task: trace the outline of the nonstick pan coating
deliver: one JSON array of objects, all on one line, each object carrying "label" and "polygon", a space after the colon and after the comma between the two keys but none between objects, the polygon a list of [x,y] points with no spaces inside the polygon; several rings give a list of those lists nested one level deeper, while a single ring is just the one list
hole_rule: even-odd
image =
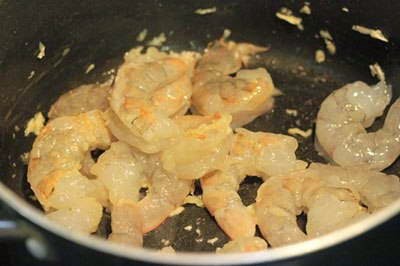
[{"label": "nonstick pan coating", "polygon": [[[39,208],[26,181],[26,167],[19,156],[31,149],[33,136],[24,137],[23,132],[26,121],[38,111],[47,112],[52,102],[65,91],[78,85],[107,79],[109,69],[116,69],[121,62],[123,53],[138,44],[135,39],[140,31],[147,27],[150,38],[164,32],[168,39],[166,45],[171,49],[177,51],[188,49],[201,51],[209,41],[219,38],[225,28],[232,30],[231,40],[252,42],[270,47],[269,51],[252,60],[251,67],[266,67],[283,95],[276,98],[275,108],[270,112],[258,118],[245,127],[252,130],[287,134],[288,128],[295,127],[306,129],[313,128],[318,108],[322,100],[333,90],[349,82],[360,80],[370,83],[377,82],[370,76],[368,65],[378,62],[386,72],[388,80],[394,87],[394,98],[399,96],[400,79],[395,75],[399,71],[398,32],[399,18],[374,1],[351,1],[345,5],[351,10],[350,14],[343,12],[341,1],[311,1],[313,15],[304,17],[304,31],[277,19],[274,14],[283,5],[297,11],[304,3],[291,1],[101,1],[69,1],[65,3],[50,1],[22,1],[13,3],[1,1],[0,16],[4,19],[0,34],[1,45],[0,50],[0,76],[1,160],[2,182],[28,201]],[[212,251],[226,243],[228,239],[205,209],[187,204],[181,214],[170,218],[155,230],[145,235],[144,246],[158,249],[170,244],[176,251]],[[337,47],[337,55],[327,57],[327,61],[321,65],[314,62],[315,49],[324,49],[324,42],[315,36],[322,29],[328,29],[333,36]],[[351,31],[352,24],[377,26],[390,36],[390,43],[386,44]],[[299,143],[298,158],[311,162],[325,162],[314,149],[313,137],[305,138],[296,136]],[[249,176],[241,186],[239,192],[245,204],[253,203],[260,180]],[[217,13],[204,16],[194,15],[194,9],[217,6]],[[109,231],[109,216],[105,215],[97,235],[105,237]],[[46,57],[39,61],[35,55],[39,41],[46,45]],[[386,172],[399,174],[400,170],[399,160]],[[285,109],[296,109],[300,115],[294,117],[287,114]],[[90,64],[95,64],[95,69],[86,75],[85,71]],[[400,10],[400,4],[392,3],[391,9]],[[381,118],[371,130],[378,128],[383,123]],[[376,14],[385,14],[385,16],[371,16],[372,8]],[[188,225],[193,226],[191,232],[183,229]],[[213,245],[207,239],[219,238]],[[29,80],[30,71],[35,71],[35,75]],[[68,48],[69,52],[65,57],[61,54]],[[22,130],[16,131],[16,126]]]}]

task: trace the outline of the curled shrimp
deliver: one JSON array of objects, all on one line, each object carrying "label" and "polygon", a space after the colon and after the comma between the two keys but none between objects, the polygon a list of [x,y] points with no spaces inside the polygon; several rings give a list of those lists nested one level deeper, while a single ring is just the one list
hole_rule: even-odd
[{"label": "curled shrimp", "polygon": [[[272,246],[279,246],[302,241],[330,232],[362,218],[387,205],[400,196],[400,183],[397,176],[389,175],[374,171],[356,168],[345,168],[334,166],[318,164],[312,164],[308,169],[293,172],[284,175],[272,177],[265,182],[258,190],[256,202],[256,208],[257,222],[263,235]],[[296,216],[303,212],[307,214],[306,234],[297,225]]]},{"label": "curled shrimp", "polygon": [[191,75],[196,56],[194,53],[171,54],[162,53],[152,49],[145,54],[141,54],[140,48],[127,54],[125,63],[120,66],[111,92],[110,105],[114,114],[113,119],[115,121],[109,123],[111,131],[118,137],[121,135],[121,128],[125,127],[123,136],[123,140],[147,153],[155,153],[172,144],[172,139],[177,137],[180,133],[179,129],[171,119],[174,115],[184,114],[190,106],[190,99],[192,92],[191,80]]},{"label": "curled shrimp", "polygon": [[[30,157],[28,168],[28,180],[37,198],[47,212],[53,212],[47,216],[58,221],[65,221],[69,219],[63,215],[72,215],[76,221],[70,225],[78,230],[90,233],[96,229],[102,214],[102,205],[107,206],[107,194],[103,185],[98,180],[89,179],[80,172],[82,162],[89,151],[97,148],[105,149],[110,145],[111,137],[105,123],[101,112],[96,110],[74,116],[65,116],[51,120],[42,130],[34,142]],[[85,206],[94,210],[87,213],[80,211],[80,207],[85,210]]]},{"label": "curled shrimp", "polygon": [[55,103],[51,107],[48,116],[51,119],[62,116],[66,116],[75,115],[86,112],[94,110],[98,110],[105,111],[109,106],[108,99],[111,83],[110,81],[103,84],[95,84],[83,85],[69,91],[59,97]]},{"label": "curled shrimp", "polygon": [[201,183],[203,191],[203,201],[206,207],[215,218],[218,224],[231,239],[238,239],[244,237],[252,237],[255,233],[256,221],[252,214],[243,204],[237,192],[239,185],[247,175],[256,175],[266,178],[277,173],[281,174],[287,172],[306,168],[306,163],[295,159],[295,152],[297,146],[297,142],[293,137],[277,134],[258,132],[255,133],[244,129],[236,129],[233,142],[228,159],[228,166],[223,170],[208,174],[201,179]]},{"label": "curled shrimp", "polygon": [[175,209],[183,204],[185,198],[189,193],[192,186],[192,181],[180,179],[173,175],[167,173],[160,167],[156,167],[149,179],[150,187],[145,198],[139,201],[138,206],[140,210],[143,221],[143,233],[146,233],[154,229],[162,223],[169,215]]},{"label": "curled shrimp", "polygon": [[327,157],[336,163],[342,166],[358,166],[376,170],[381,170],[392,164],[400,154],[400,99],[396,100],[389,110],[383,127],[379,131],[367,133],[365,129],[371,126],[376,118],[382,115],[385,108],[390,102],[391,94],[391,90],[383,80],[373,86],[369,86],[362,82],[359,81],[346,85],[330,94],[323,102],[319,111],[316,124],[316,147]]},{"label": "curled shrimp", "polygon": [[179,126],[183,133],[179,140],[179,142],[163,151],[161,157],[164,169],[172,173],[182,179],[197,179],[209,172],[223,168],[230,148],[233,133],[230,127],[231,116],[217,113],[209,116],[196,116],[198,115],[178,116],[173,121]]},{"label": "curled shrimp", "polygon": [[[149,155],[135,149],[126,143],[120,141],[111,144],[110,148],[100,156],[96,164],[91,168],[91,172],[103,183],[108,191],[112,206],[111,210],[112,230],[111,240],[138,246],[142,245],[142,240],[143,234],[155,228],[165,220],[174,209],[183,204],[184,199],[189,192],[192,184],[191,181],[178,179],[176,176],[166,173],[161,166],[159,155]],[[149,188],[145,197],[139,200],[139,192],[145,180],[149,184]],[[127,216],[123,215],[127,212]]]},{"label": "curled shrimp", "polygon": [[[226,42],[221,39],[208,48],[203,56],[199,61],[196,67],[193,79],[194,85],[192,100],[192,112],[207,115],[217,112],[228,113],[232,115],[232,127],[235,128],[241,126],[250,122],[260,115],[271,109],[273,105],[273,96],[278,92],[275,88],[268,72],[263,68],[248,70],[240,70],[242,64],[247,62],[249,55],[251,55],[268,50],[266,48],[260,47],[245,43]],[[229,74],[236,74],[236,77],[230,77]]]},{"label": "curled shrimp", "polygon": [[111,144],[110,148],[101,155],[95,165],[91,167],[91,173],[95,175],[105,186],[108,191],[109,197],[111,204],[111,228],[112,232],[109,237],[111,241],[134,246],[142,246],[143,240],[143,231],[142,233],[143,221],[138,205],[139,197],[139,191],[145,177],[145,172],[147,156],[138,151],[134,150],[131,146],[123,142],[119,141]]},{"label": "curled shrimp", "polygon": [[230,241],[226,244],[220,249],[217,250],[217,253],[232,253],[251,252],[265,250],[268,248],[268,244],[265,241],[265,240],[259,237],[245,237],[241,238],[238,238],[240,239]]}]

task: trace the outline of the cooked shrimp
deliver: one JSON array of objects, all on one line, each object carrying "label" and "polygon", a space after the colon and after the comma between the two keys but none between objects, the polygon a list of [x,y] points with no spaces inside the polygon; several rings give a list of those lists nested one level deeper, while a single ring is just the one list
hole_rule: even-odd
[{"label": "cooked shrimp", "polygon": [[[263,235],[272,246],[279,246],[297,242],[329,232],[353,222],[387,205],[400,196],[400,184],[398,177],[363,169],[353,168],[344,168],[333,166],[317,164],[312,164],[308,169],[270,178],[259,188],[256,201],[256,212],[258,224]],[[301,231],[296,222],[296,216],[303,212],[307,213],[307,221],[306,230],[307,234]]]},{"label": "cooked shrimp", "polygon": [[383,80],[374,86],[369,86],[362,82],[358,81],[347,85],[335,91],[324,100],[319,111],[316,124],[316,146],[323,154],[336,163],[342,166],[357,166],[377,170],[381,170],[392,164],[400,154],[400,101],[399,99],[392,105],[386,118],[384,126],[379,131],[367,133],[365,129],[371,126],[376,118],[382,115],[385,108],[390,102],[391,94],[391,90]]},{"label": "cooked shrimp", "polygon": [[182,205],[186,196],[188,195],[192,185],[192,181],[188,180],[178,179],[176,176],[166,173],[161,166],[155,170],[150,178],[150,187],[145,198],[140,201],[138,205],[140,209],[143,221],[143,233],[149,232],[161,224],[169,215],[173,210]]},{"label": "cooked shrimp", "polygon": [[175,117],[174,121],[180,128],[183,133],[178,143],[168,148],[162,152],[162,162],[165,169],[180,178],[185,179],[197,179],[201,177],[205,174],[214,170],[223,169],[231,143],[233,133],[230,127],[231,115],[222,115],[218,113],[208,116],[200,116],[192,115]]},{"label": "cooked shrimp", "polygon": [[139,207],[134,202],[121,200],[116,204],[112,207],[111,222],[111,226],[112,232],[109,236],[109,240],[114,242],[121,243],[133,246],[142,246],[143,242],[143,234],[142,230],[143,226],[142,222],[142,218]]},{"label": "cooked shrimp", "polygon": [[264,250],[268,248],[268,244],[262,238],[256,237],[246,237],[235,240],[233,240],[224,245],[221,249],[217,250],[217,253],[231,253],[250,252],[259,251]]},{"label": "cooked shrimp", "polygon": [[[272,175],[280,174],[306,168],[306,163],[302,161],[296,160],[295,151],[297,148],[297,142],[293,137],[277,134],[258,132],[252,132],[245,129],[236,129],[236,133],[234,139],[227,161],[228,166],[222,171],[209,174],[202,178],[201,183],[203,191],[203,200],[207,208],[217,221],[218,224],[231,239],[237,239],[243,237],[250,237],[254,236],[256,223],[255,219],[242,202],[237,192],[239,185],[247,175],[256,175],[266,178]],[[237,223],[238,219],[242,222]]]},{"label": "cooked shrimp", "polygon": [[[224,40],[219,40],[210,47],[199,61],[195,70],[194,81],[194,86],[192,100],[192,112],[204,115],[209,115],[217,112],[228,113],[232,115],[232,127],[235,128],[241,126],[250,122],[260,115],[271,109],[273,105],[273,97],[278,92],[275,88],[268,72],[263,68],[248,70],[240,70],[242,64],[247,62],[248,56],[254,54],[268,50],[266,48],[244,43],[225,42]],[[229,74],[236,74],[236,77],[230,77]]]},{"label": "cooked shrimp", "polygon": [[108,191],[110,201],[114,206],[121,200],[125,201],[136,202],[139,200],[139,191],[144,178],[143,169],[146,166],[135,156],[137,152],[130,146],[122,141],[111,143],[111,147],[99,157],[97,162],[91,169],[91,173],[97,176],[97,177],[105,186]]},{"label": "cooked shrimp", "polygon": [[[67,214],[71,212],[75,212],[76,216],[86,220],[81,223],[92,221],[91,226],[86,227],[94,230],[99,222],[101,215],[101,204],[107,205],[107,194],[103,185],[97,180],[90,180],[80,172],[81,164],[88,152],[93,149],[105,149],[110,145],[111,137],[105,125],[103,117],[101,112],[96,110],[85,113],[75,116],[65,116],[52,120],[44,127],[39,135],[34,142],[30,157],[28,168],[28,180],[36,196],[46,211],[59,210],[58,214]],[[95,198],[98,205],[94,209],[99,210],[100,214],[92,212],[86,213],[93,217],[85,216],[75,207],[80,205],[78,203],[88,197]],[[92,201],[90,205],[96,205]],[[59,216],[57,220],[62,220]]]},{"label": "cooked shrimp", "polygon": [[208,210],[215,218],[218,224],[221,228],[230,238],[234,240],[246,237],[253,237],[255,233],[256,222],[255,219],[249,210],[244,206],[238,193],[237,192],[240,182],[246,177],[244,176],[239,179],[232,175],[218,171],[205,176],[201,180],[201,184],[203,191],[203,201]]},{"label": "cooked shrimp", "polygon": [[281,134],[277,134],[265,132],[253,132],[243,128],[235,129],[236,135],[235,133],[234,143],[230,152],[231,167],[234,167],[236,173],[243,175],[250,175],[265,178],[286,173],[297,170],[303,169],[307,166],[306,162],[296,159],[295,151],[298,147],[297,140],[293,137]]},{"label": "cooked shrimp", "polygon": [[[192,93],[191,82],[190,80],[193,66],[196,58],[195,54],[187,53],[179,55],[175,54],[170,55],[152,50],[147,54],[140,54],[140,50],[135,54],[131,55],[128,60],[119,68],[111,94],[110,105],[115,115],[119,121],[115,122],[127,128],[125,131],[129,135],[124,140],[133,138],[136,140],[128,143],[148,153],[154,153],[160,151],[165,147],[171,145],[171,139],[177,137],[180,133],[179,129],[171,119],[174,115],[184,114],[190,106],[190,98]],[[111,131],[114,132],[115,128],[111,126]]]},{"label": "cooked shrimp", "polygon": [[93,110],[99,110],[104,111],[109,107],[108,99],[110,88],[110,81],[103,84],[95,84],[83,85],[71,90],[60,96],[56,102],[51,106],[48,116],[51,119],[62,116],[68,116],[75,115]]}]

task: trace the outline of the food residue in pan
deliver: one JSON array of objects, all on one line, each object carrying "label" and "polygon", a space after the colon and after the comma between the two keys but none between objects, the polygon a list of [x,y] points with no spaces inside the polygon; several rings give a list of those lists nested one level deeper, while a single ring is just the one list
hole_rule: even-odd
[{"label": "food residue in pan", "polygon": [[320,33],[320,35],[324,41],[326,46],[326,48],[329,53],[329,54],[334,55],[336,52],[336,46],[334,42],[333,38],[329,31],[325,30],[320,30],[319,35]]},{"label": "food residue in pan", "polygon": [[41,112],[37,112],[32,118],[28,120],[24,133],[25,136],[27,136],[32,133],[38,136],[44,126],[45,120],[45,119],[42,113]]},{"label": "food residue in pan", "polygon": [[86,69],[85,72],[87,74],[91,72],[91,71],[95,69],[95,64],[91,63],[93,64],[89,64]]},{"label": "food residue in pan", "polygon": [[146,28],[144,29],[137,35],[136,40],[138,42],[142,42],[146,39],[148,32],[148,31]]},{"label": "food residue in pan", "polygon": [[203,8],[197,9],[193,12],[196,14],[201,15],[205,15],[209,14],[214,13],[218,10],[217,9],[214,5],[214,7],[207,8]]},{"label": "food residue in pan", "polygon": [[311,7],[309,2],[305,2],[303,6],[299,11],[300,13],[308,15],[311,15]]},{"label": "food residue in pan", "polygon": [[386,37],[380,29],[373,29],[369,28],[359,25],[353,25],[351,29],[365,35],[369,35],[372,38],[385,42],[389,42],[388,38]]},{"label": "food residue in pan", "polygon": [[311,136],[312,134],[312,129],[303,130],[299,128],[289,128],[288,131],[289,134],[292,135],[299,135],[304,138],[307,138]]},{"label": "food residue in pan", "polygon": [[277,12],[276,13],[276,17],[277,17],[282,20],[287,22],[290,24],[294,25],[300,30],[304,30],[304,26],[302,24],[302,18],[297,16],[293,15],[293,11],[291,9],[284,7],[283,7]]},{"label": "food residue in pan", "polygon": [[315,60],[317,63],[321,63],[325,62],[326,58],[325,52],[323,50],[319,49],[315,51]]},{"label": "food residue in pan", "polygon": [[159,47],[163,45],[167,40],[166,36],[164,32],[161,33],[157,36],[156,36],[148,42],[147,41],[147,45],[152,46],[154,46]]},{"label": "food residue in pan", "polygon": [[40,60],[44,58],[45,56],[46,46],[40,41],[39,40],[38,49],[37,55],[36,57]]}]

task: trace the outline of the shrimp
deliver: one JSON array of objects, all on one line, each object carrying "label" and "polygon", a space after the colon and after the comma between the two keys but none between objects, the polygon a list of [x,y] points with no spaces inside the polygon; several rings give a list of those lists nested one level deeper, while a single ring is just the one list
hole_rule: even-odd
[{"label": "shrimp", "polygon": [[192,186],[192,181],[180,179],[173,175],[166,173],[161,166],[157,166],[149,179],[150,183],[150,187],[145,198],[138,202],[138,206],[140,210],[143,221],[143,233],[146,233],[152,230],[161,224],[169,215],[175,209],[183,204],[185,198],[189,193]]},{"label": "shrimp", "polygon": [[[128,243],[135,245],[141,245],[143,234],[155,228],[165,220],[174,209],[181,205],[189,192],[192,184],[191,181],[178,179],[173,175],[167,173],[163,170],[160,162],[159,155],[146,154],[138,150],[123,142],[119,141],[111,144],[110,149],[103,153],[99,158],[96,164],[91,168],[91,172],[101,181],[105,184],[109,194],[109,198],[112,204],[111,219],[112,217],[112,229],[113,235],[109,238],[113,241]],[[150,183],[149,189],[146,195],[143,199],[139,200],[139,191],[145,180]],[[127,217],[123,216],[126,212]]]},{"label": "shrimp", "polygon": [[[263,235],[272,246],[279,246],[302,241],[327,233],[363,218],[381,208],[385,207],[400,196],[400,184],[398,177],[369,170],[351,167],[347,168],[318,164],[312,164],[308,169],[293,172],[283,175],[271,177],[258,190],[256,202],[256,210],[257,222]],[[306,234],[299,228],[295,217],[303,212],[307,214]]]},{"label": "shrimp", "polygon": [[297,170],[303,169],[307,166],[306,162],[296,159],[295,151],[297,150],[298,146],[297,140],[293,137],[281,134],[277,134],[265,132],[253,132],[243,128],[239,128],[234,131],[236,132],[234,141],[230,153],[231,167],[234,167],[234,172],[244,175],[258,176],[265,179],[269,177],[286,173]]},{"label": "shrimp", "polygon": [[[190,98],[192,93],[191,76],[196,58],[195,53],[170,54],[162,53],[152,49],[145,54],[141,54],[141,49],[130,52],[126,57],[127,61],[123,64],[119,68],[111,94],[110,105],[117,121],[110,123],[110,128],[114,135],[121,135],[121,127],[125,127],[124,132],[124,138],[129,144],[138,148],[147,153],[155,153],[165,148],[173,143],[173,138],[177,138],[180,133],[178,126],[173,122],[171,118],[176,115],[184,114],[188,109],[190,105]],[[117,124],[116,129],[114,124]]]},{"label": "shrimp", "polygon": [[231,115],[224,115],[218,113],[208,116],[197,116],[195,115],[175,117],[174,121],[181,129],[183,133],[179,142],[163,151],[161,157],[164,169],[182,179],[197,179],[211,171],[223,168],[231,143],[233,133],[230,127]]},{"label": "shrimp", "polygon": [[262,238],[256,237],[246,237],[230,241],[226,244],[222,248],[217,250],[217,253],[232,253],[247,252],[251,252],[265,250],[268,248],[268,244]]},{"label": "shrimp", "polygon": [[[28,180],[36,196],[47,213],[55,210],[56,214],[49,215],[53,218],[57,217],[57,221],[63,220],[62,216],[72,214],[77,220],[72,224],[77,226],[79,231],[79,221],[86,223],[90,222],[90,226],[86,225],[87,233],[93,232],[100,221],[102,210],[102,205],[106,206],[108,197],[104,187],[98,179],[90,180],[79,171],[82,166],[82,162],[89,151],[97,148],[101,149],[105,149],[111,144],[111,136],[106,126],[101,112],[97,110],[74,116],[66,116],[53,119],[44,127],[34,142],[29,161],[28,170]],[[85,213],[79,210],[89,209],[89,205],[93,207],[93,211]],[[64,220],[70,219],[66,216]]]},{"label": "shrimp", "polygon": [[142,222],[143,223],[139,208],[137,204],[130,201],[121,200],[117,204],[113,206],[112,211],[112,215],[111,226],[112,232],[109,236],[108,240],[113,242],[120,243],[133,246],[142,246],[143,242],[143,234],[142,230],[143,226]]},{"label": "shrimp", "polygon": [[317,117],[316,128],[316,148],[321,151],[324,155],[339,165],[344,166],[357,166],[375,170],[381,170],[392,164],[400,154],[400,99],[397,99],[388,112],[384,125],[379,131],[367,133],[365,129],[371,126],[376,118],[382,115],[385,108],[390,102],[391,94],[391,90],[383,80],[373,86],[369,86],[362,82],[358,81],[347,85],[331,93],[323,102]]},{"label": "shrimp", "polygon": [[108,99],[111,83],[110,81],[103,84],[95,84],[83,85],[71,90],[60,96],[56,102],[52,105],[48,114],[49,119],[53,119],[57,117],[64,116],[68,116],[75,115],[97,109],[98,110],[104,111],[109,107]]},{"label": "shrimp", "polygon": [[[239,185],[247,175],[255,175],[267,178],[273,175],[306,168],[306,163],[302,161],[296,160],[295,151],[297,148],[297,141],[293,137],[277,134],[258,132],[254,133],[245,129],[236,129],[232,146],[229,154],[227,166],[224,170],[206,175],[202,178],[201,183],[203,191],[203,201],[206,207],[215,218],[218,224],[231,239],[238,239],[242,237],[254,237],[256,222],[253,216],[243,204],[237,192]],[[242,222],[237,223],[238,219]]]},{"label": "shrimp", "polygon": [[[260,68],[249,70],[240,70],[242,63],[247,63],[248,56],[254,54],[268,50],[266,48],[244,43],[225,42],[222,38],[210,47],[199,61],[196,67],[193,79],[194,85],[192,100],[192,111],[199,114],[208,115],[217,112],[228,113],[232,115],[232,127],[235,128],[241,126],[250,122],[260,115],[271,109],[273,105],[273,96],[278,94],[278,90],[275,89],[272,79],[266,69]],[[230,77],[229,74],[236,74],[236,77]]]}]

